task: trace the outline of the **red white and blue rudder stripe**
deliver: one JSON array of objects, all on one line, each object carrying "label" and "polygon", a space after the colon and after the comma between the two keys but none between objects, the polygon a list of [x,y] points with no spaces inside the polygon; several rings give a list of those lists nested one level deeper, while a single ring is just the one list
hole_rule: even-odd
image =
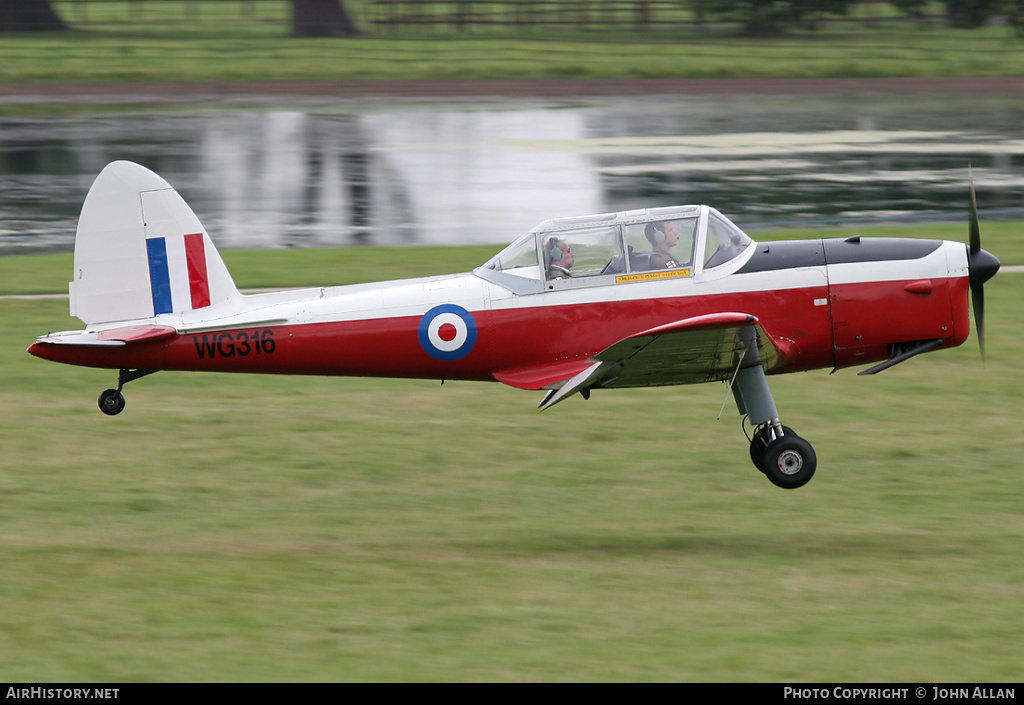
[{"label": "red white and blue rudder stripe", "polygon": [[163,237],[147,238],[146,243],[154,315],[207,307],[211,301],[203,232],[183,235],[183,252],[178,252],[173,239],[169,250],[167,238]]}]

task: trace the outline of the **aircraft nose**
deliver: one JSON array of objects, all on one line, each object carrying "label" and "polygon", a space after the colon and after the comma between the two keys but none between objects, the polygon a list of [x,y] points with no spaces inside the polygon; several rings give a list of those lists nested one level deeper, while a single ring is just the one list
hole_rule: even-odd
[{"label": "aircraft nose", "polygon": [[974,288],[982,285],[994,276],[1000,268],[1001,264],[997,258],[986,250],[980,249],[976,251],[969,253],[969,276],[970,286]]}]

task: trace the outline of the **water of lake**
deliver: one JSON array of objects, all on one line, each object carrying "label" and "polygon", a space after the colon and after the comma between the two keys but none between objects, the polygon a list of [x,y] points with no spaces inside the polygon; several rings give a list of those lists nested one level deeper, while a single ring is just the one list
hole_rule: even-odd
[{"label": "water of lake", "polygon": [[0,105],[0,253],[70,249],[81,203],[94,177],[109,160],[128,159],[153,168],[181,192],[220,247],[265,247],[490,243],[500,247],[545,218],[690,203],[709,203],[752,232],[780,225],[925,220],[966,223],[968,162],[972,164],[983,219],[1021,219],[1024,206],[1024,97],[949,99],[915,97],[845,98],[654,97],[650,98],[290,101],[227,103]]}]

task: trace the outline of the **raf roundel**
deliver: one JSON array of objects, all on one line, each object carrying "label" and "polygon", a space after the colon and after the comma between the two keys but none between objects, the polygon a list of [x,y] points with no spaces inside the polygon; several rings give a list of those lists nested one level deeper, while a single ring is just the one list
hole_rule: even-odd
[{"label": "raf roundel", "polygon": [[418,329],[419,341],[425,352],[436,359],[448,361],[462,358],[472,350],[476,341],[477,333],[476,323],[469,311],[455,304],[443,304],[433,308],[426,313],[421,320]]}]

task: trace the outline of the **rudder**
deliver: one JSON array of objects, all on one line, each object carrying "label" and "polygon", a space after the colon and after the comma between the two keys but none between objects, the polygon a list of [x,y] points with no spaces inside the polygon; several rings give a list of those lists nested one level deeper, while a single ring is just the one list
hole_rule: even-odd
[{"label": "rudder", "polygon": [[240,296],[226,267],[201,223],[179,194],[162,178],[145,167],[126,161],[115,161],[104,168],[93,183],[83,205],[75,240],[74,279],[69,286],[71,313],[87,324],[144,319],[163,314],[179,313],[231,302]]}]

